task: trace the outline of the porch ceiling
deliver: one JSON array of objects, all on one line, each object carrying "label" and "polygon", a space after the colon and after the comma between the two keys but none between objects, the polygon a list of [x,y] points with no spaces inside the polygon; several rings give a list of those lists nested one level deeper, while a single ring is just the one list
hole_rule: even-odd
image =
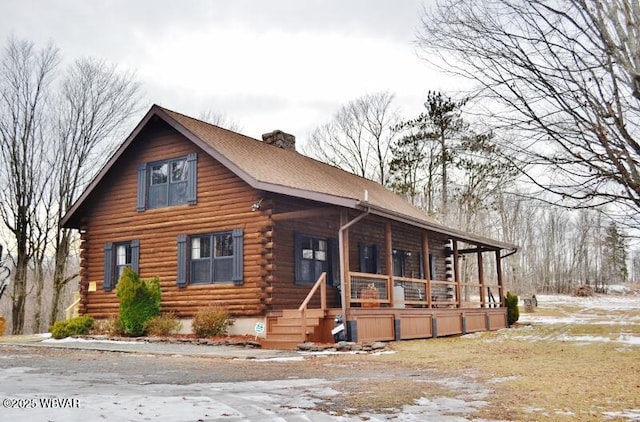
[{"label": "porch ceiling", "polygon": [[512,244],[473,234],[442,225],[431,221],[413,218],[413,217],[397,213],[371,204],[367,202],[359,202],[359,208],[364,212],[369,211],[370,214],[376,215],[413,226],[444,234],[455,240],[464,242],[475,245],[486,250],[499,250],[506,249],[513,253],[517,251],[518,247]]}]

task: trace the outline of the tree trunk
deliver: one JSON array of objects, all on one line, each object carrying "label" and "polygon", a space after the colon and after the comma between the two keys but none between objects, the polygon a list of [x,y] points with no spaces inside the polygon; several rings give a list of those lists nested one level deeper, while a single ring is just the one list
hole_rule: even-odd
[{"label": "tree trunk", "polygon": [[14,335],[23,334],[24,330],[25,314],[25,308],[27,292],[27,285],[28,261],[26,249],[26,240],[21,240],[19,243],[16,263],[15,274],[13,282],[12,327],[12,334]]},{"label": "tree trunk", "polygon": [[67,261],[70,250],[70,232],[66,229],[61,229],[59,232],[59,236],[58,245],[56,249],[54,269],[53,280],[53,292],[50,317],[51,324],[62,317],[60,310],[61,308],[61,298],[63,290],[68,282],[73,278],[66,277]]},{"label": "tree trunk", "polygon": [[441,149],[442,157],[442,215],[445,222],[447,222],[446,216],[447,214],[447,204],[448,200],[447,185],[447,161],[446,144],[445,135],[443,131],[440,136]]},{"label": "tree trunk", "polygon": [[42,304],[43,300],[44,280],[44,276],[43,259],[38,257],[38,262],[36,262],[35,269],[35,285],[36,289],[35,306],[34,312],[33,333],[40,333],[43,325],[42,316]]}]

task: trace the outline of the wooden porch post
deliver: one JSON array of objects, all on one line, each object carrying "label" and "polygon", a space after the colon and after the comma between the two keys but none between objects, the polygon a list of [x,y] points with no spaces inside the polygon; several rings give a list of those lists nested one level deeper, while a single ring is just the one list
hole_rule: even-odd
[{"label": "wooden porch post", "polygon": [[484,308],[486,307],[486,290],[484,278],[483,259],[482,253],[480,247],[478,247],[477,257],[478,271],[478,276],[480,287],[480,297],[481,307]]},{"label": "wooden porch post", "polygon": [[453,246],[453,262],[454,276],[456,296],[457,296],[456,305],[459,309],[461,306],[461,299],[462,295],[460,277],[458,245],[458,241],[454,239],[452,240]]},{"label": "wooden porch post", "polygon": [[386,272],[388,276],[388,283],[387,287],[391,306],[393,307],[394,303],[393,290],[394,285],[393,278],[393,260],[392,235],[392,231],[391,222],[387,221],[385,224],[385,238],[386,260]]},{"label": "wooden porch post", "polygon": [[502,272],[501,261],[500,250],[496,250],[498,251],[495,251],[496,261],[497,278],[498,284],[498,291],[500,298],[500,307],[504,307],[505,306],[504,301],[504,294],[503,277]]},{"label": "wooden porch post", "polygon": [[431,289],[430,259],[429,258],[429,240],[428,233],[425,229],[422,234],[422,245],[423,275],[426,281],[426,291],[427,307],[431,308],[432,304],[431,303],[432,298]]},{"label": "wooden porch post", "polygon": [[[350,307],[351,289],[351,284],[349,274],[350,269],[349,254],[349,229],[347,228],[342,231],[342,239],[341,237],[342,245],[341,257],[342,263],[342,272],[341,277],[344,282],[343,295],[342,299],[343,317],[346,324],[347,318],[346,313]],[[348,218],[347,211],[341,211],[340,218],[340,224],[343,228],[348,222]]]}]

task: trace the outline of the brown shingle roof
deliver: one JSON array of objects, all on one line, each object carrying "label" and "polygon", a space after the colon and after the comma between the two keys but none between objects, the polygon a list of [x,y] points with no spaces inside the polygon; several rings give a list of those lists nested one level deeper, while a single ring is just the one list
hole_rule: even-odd
[{"label": "brown shingle roof", "polygon": [[[129,136],[100,171],[81,196],[62,219],[62,226],[73,227],[77,220],[76,214],[83,202],[144,127],[156,115],[231,170],[251,186],[261,190],[285,194],[349,208],[364,210],[398,221],[446,234],[457,239],[495,248],[516,249],[513,245],[443,226],[400,197],[376,182],[360,177],[293,151],[280,148],[229,130],[215,126],[170,110],[154,105]],[[364,202],[366,190],[369,202]]]},{"label": "brown shingle roof", "polygon": [[254,181],[268,185],[296,190],[302,195],[308,194],[313,200],[314,194],[323,194],[329,197],[335,197],[336,203],[351,202],[354,206],[364,199],[366,189],[369,203],[374,206],[388,209],[394,212],[433,223],[435,221],[400,197],[378,183],[355,175],[298,153],[270,145],[263,142],[201,121],[163,108],[161,109],[221,155],[230,161]]}]

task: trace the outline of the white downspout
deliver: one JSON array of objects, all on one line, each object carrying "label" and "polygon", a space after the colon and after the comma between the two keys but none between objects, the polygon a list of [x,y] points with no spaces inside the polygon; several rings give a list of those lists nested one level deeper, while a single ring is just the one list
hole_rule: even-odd
[{"label": "white downspout", "polygon": [[344,231],[365,217],[370,214],[370,209],[367,207],[365,212],[356,217],[352,220],[341,226],[339,230],[339,235],[340,275],[341,300],[343,321],[346,328],[347,324],[347,301],[345,285],[345,269],[343,235]]}]

